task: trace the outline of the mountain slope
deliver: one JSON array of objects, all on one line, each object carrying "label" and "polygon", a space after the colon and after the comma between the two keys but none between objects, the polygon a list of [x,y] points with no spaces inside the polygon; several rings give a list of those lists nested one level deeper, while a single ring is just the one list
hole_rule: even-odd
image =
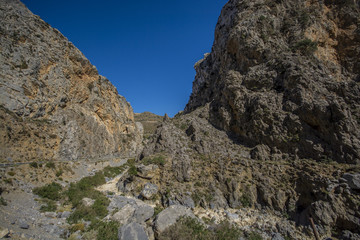
[{"label": "mountain slope", "polygon": [[215,126],[226,131],[243,144],[252,147],[263,144],[268,154],[281,152],[294,157],[311,158],[318,160],[334,160],[340,162],[359,163],[360,159],[360,60],[359,2],[353,1],[251,1],[230,0],[223,9],[215,31],[215,39],[211,53],[194,65],[197,72],[193,87],[193,91],[185,110],[189,112],[200,106],[210,105],[210,122]]},{"label": "mountain slope", "polygon": [[73,160],[83,158],[100,158],[131,154],[135,152],[139,134],[134,120],[133,111],[130,105],[123,97],[118,95],[116,88],[104,77],[99,75],[97,70],[72,43],[67,40],[59,31],[51,27],[37,16],[33,15],[19,0],[6,0],[0,2],[0,41],[1,45],[0,58],[1,69],[0,74],[0,116],[2,120],[0,130],[0,154],[3,160],[25,161],[32,160]]}]

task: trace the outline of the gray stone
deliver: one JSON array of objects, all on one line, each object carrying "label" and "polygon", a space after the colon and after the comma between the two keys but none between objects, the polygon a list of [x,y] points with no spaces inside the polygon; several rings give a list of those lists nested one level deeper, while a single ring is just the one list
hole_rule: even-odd
[{"label": "gray stone", "polygon": [[135,210],[133,217],[136,222],[141,223],[145,222],[146,221],[151,218],[154,214],[154,208],[146,204],[138,204]]},{"label": "gray stone", "polygon": [[20,221],[19,226],[21,229],[29,229],[29,224],[24,221]]},{"label": "gray stone", "polygon": [[232,213],[225,211],[227,218],[231,221],[237,220],[239,217],[239,215],[234,213]]},{"label": "gray stone", "polygon": [[272,236],[271,240],[285,240],[281,234],[279,233],[274,233],[273,235],[272,233]]},{"label": "gray stone", "polygon": [[181,205],[172,205],[167,208],[158,214],[155,221],[155,229],[157,233],[160,233],[172,225],[175,224],[180,217],[189,217],[196,218],[194,214],[193,214],[191,210]]},{"label": "gray stone", "polygon": [[82,203],[86,206],[88,206],[88,207],[93,205],[95,201],[95,200],[88,198],[86,198],[86,197],[82,199]]},{"label": "gray stone", "polygon": [[111,219],[118,222],[122,225],[130,221],[132,218],[134,214],[135,210],[135,205],[127,204],[119,210],[119,211],[112,215]]},{"label": "gray stone", "polygon": [[45,212],[44,215],[49,218],[57,218],[57,213],[55,212]]},{"label": "gray stone", "polygon": [[123,226],[119,229],[118,238],[120,240],[148,240],[148,237],[145,230],[143,226],[137,223],[133,222]]},{"label": "gray stone", "polygon": [[142,197],[146,199],[150,199],[157,194],[158,190],[158,186],[154,184],[148,183],[146,183],[144,187],[144,188],[141,193],[140,193]]},{"label": "gray stone", "polygon": [[64,211],[63,213],[62,211],[61,218],[68,218],[71,214],[72,213],[68,211]]},{"label": "gray stone", "polygon": [[351,189],[356,190],[360,190],[360,173],[350,174],[351,173],[346,173],[341,177],[344,179],[346,179],[347,183]]},{"label": "gray stone", "polygon": [[143,223],[152,217],[154,213],[154,208],[146,204],[142,201],[137,199],[133,199],[120,196],[115,196],[111,201],[108,207],[109,212],[113,212],[116,208],[119,210],[112,215],[110,214],[109,216],[112,220],[120,222],[121,224],[125,224],[130,222],[134,222]]}]

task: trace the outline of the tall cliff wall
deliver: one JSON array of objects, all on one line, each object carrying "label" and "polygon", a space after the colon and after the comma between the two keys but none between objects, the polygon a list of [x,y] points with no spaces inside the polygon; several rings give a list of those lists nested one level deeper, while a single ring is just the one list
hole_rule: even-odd
[{"label": "tall cliff wall", "polygon": [[97,70],[72,43],[57,30],[33,14],[19,0],[2,0],[0,4],[0,93],[0,155],[3,160],[25,161],[32,160],[72,160],[84,158],[100,158],[131,154],[135,152],[137,143],[140,135],[134,121],[133,110],[124,97],[118,95],[116,88],[104,77],[99,75]]},{"label": "tall cliff wall", "polygon": [[184,112],[189,112],[199,107],[209,104],[210,122],[217,127],[225,130],[238,141],[250,147],[256,146],[269,154],[281,152],[295,157],[331,160],[350,163],[360,163],[360,56],[359,1],[348,0],[340,1],[304,1],[230,0],[223,9],[216,26],[215,39],[211,53],[195,64],[196,75],[190,100]]}]

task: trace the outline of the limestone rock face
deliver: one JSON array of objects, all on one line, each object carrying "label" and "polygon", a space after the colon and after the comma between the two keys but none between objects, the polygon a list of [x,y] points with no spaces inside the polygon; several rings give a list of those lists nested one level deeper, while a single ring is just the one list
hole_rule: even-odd
[{"label": "limestone rock face", "polygon": [[230,0],[224,7],[217,23],[212,51],[195,64],[196,74],[191,97],[185,109],[186,113],[210,103],[209,120],[215,126],[226,131],[243,144],[252,147],[260,144],[269,146],[271,155],[280,151],[300,158],[331,159],[340,162],[355,163],[360,161],[360,60],[360,37],[359,24],[360,14],[358,1],[266,1]]},{"label": "limestone rock face", "polygon": [[104,77],[99,75],[97,70],[74,45],[58,31],[33,14],[19,0],[5,0],[0,2],[0,63],[1,67],[0,74],[0,154],[2,158],[17,161],[58,159],[71,160],[86,158],[100,158],[124,155],[132,155],[135,151],[138,142],[141,142],[141,136],[134,121],[133,110],[125,98],[119,95],[115,87]]}]

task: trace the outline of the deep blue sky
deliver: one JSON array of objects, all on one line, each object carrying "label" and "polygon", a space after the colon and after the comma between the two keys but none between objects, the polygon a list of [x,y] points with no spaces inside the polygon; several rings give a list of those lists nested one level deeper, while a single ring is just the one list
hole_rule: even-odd
[{"label": "deep blue sky", "polygon": [[193,66],[206,52],[210,52],[214,37],[214,29],[222,7],[228,0],[178,0],[158,1],[141,0],[135,1],[111,0],[96,1],[89,0],[22,0],[30,10],[64,34],[97,68],[100,74],[108,78],[116,87],[120,95],[124,96],[131,104],[135,112],[149,111],[161,115],[168,114],[172,116],[185,107],[190,95],[195,74]]}]

